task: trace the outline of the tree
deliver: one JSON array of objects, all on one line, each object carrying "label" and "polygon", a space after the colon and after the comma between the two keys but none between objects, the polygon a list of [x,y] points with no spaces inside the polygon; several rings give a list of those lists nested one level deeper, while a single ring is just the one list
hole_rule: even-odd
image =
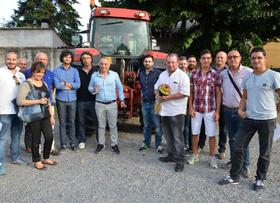
[{"label": "tree", "polygon": [[77,3],[77,0],[18,0],[18,10],[14,10],[14,14],[12,16],[12,20],[9,24],[9,26],[24,27],[28,26],[35,27],[40,27],[42,22],[47,22],[51,28],[53,28],[64,41],[69,44],[71,40],[71,36],[79,31],[79,25],[81,25],[78,19],[80,18],[77,12],[72,6],[73,4]]}]

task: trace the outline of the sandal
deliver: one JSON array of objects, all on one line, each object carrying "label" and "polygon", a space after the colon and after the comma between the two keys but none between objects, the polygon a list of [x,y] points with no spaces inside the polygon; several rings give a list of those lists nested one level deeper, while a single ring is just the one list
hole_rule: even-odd
[{"label": "sandal", "polygon": [[[34,164],[34,168],[38,170],[46,170],[46,167],[42,162],[38,162]],[[44,166],[38,167],[38,166],[39,163],[40,163]]]},{"label": "sandal", "polygon": [[53,166],[57,164],[57,162],[53,160],[49,159],[46,159],[42,161],[42,163],[48,165],[52,165]]}]

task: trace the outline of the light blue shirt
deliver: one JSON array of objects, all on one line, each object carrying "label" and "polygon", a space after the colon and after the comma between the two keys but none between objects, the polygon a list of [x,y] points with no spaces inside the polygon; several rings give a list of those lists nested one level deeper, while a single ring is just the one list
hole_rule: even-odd
[{"label": "light blue shirt", "polygon": [[273,119],[277,117],[276,96],[275,90],[280,88],[280,73],[272,70],[268,70],[263,73],[259,75],[252,73],[248,74],[244,79],[242,84],[242,88],[247,90],[247,94],[246,109],[247,117],[252,119],[259,120],[264,120]]},{"label": "light blue shirt", "polygon": [[118,73],[110,70],[106,77],[104,80],[99,72],[96,72],[92,74],[88,89],[90,91],[89,92],[93,93],[94,86],[98,86],[98,91],[96,94],[96,101],[105,102],[109,102],[117,99],[116,90],[117,90],[120,100],[124,100],[123,86],[122,86]]},{"label": "light blue shirt", "polygon": [[[54,80],[56,91],[56,99],[60,101],[64,101],[67,102],[71,101],[75,101],[77,100],[76,91],[80,86],[80,80],[78,71],[76,68],[70,67],[67,69],[66,69],[62,66],[58,66],[60,67],[55,68],[53,72],[54,74]],[[72,89],[71,90],[67,90],[65,84],[64,86],[65,81],[67,83],[71,83],[72,87]]]}]

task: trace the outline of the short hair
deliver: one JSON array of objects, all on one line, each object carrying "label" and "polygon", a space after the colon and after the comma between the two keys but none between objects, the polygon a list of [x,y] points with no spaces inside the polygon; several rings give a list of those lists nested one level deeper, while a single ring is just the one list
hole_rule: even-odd
[{"label": "short hair", "polygon": [[196,59],[196,56],[194,55],[189,55],[187,58],[187,59],[194,58]]},{"label": "short hair", "polygon": [[18,57],[18,53],[14,50],[8,50],[6,54],[6,56],[9,54],[13,53],[14,54]]},{"label": "short hair", "polygon": [[34,75],[32,74],[37,73],[41,71],[42,70],[44,70],[45,73],[46,69],[45,71],[46,68],[45,65],[41,62],[34,62],[31,66],[30,73],[31,71],[31,75]]},{"label": "short hair", "polygon": [[262,56],[266,56],[266,51],[261,47],[255,47],[251,50],[250,55],[251,57],[252,53],[260,52],[264,55]]},{"label": "short hair", "polygon": [[205,49],[201,51],[200,54],[200,59],[203,55],[207,54],[210,54],[212,58],[212,54],[210,50],[209,49]]},{"label": "short hair", "polygon": [[48,55],[46,53],[42,52],[39,52],[35,55],[34,60],[37,61],[40,55],[45,55],[48,59]]},{"label": "short hair", "polygon": [[100,59],[99,64],[101,60],[104,59],[109,61],[110,65],[112,64],[112,59],[110,57],[102,56]]},{"label": "short hair", "polygon": [[187,57],[183,56],[180,56],[179,59],[179,61],[186,60],[187,62]]},{"label": "short hair", "polygon": [[179,58],[178,54],[174,53],[169,53],[166,58],[172,57],[176,57],[177,59],[178,61],[179,59]]},{"label": "short hair", "polygon": [[147,58],[151,58],[152,60],[153,61],[154,61],[154,57],[151,55],[144,55],[143,57],[143,61]]},{"label": "short hair", "polygon": [[81,54],[80,59],[80,61],[83,67],[84,65],[82,59],[83,56],[86,55],[90,56],[93,64],[93,56],[90,52],[86,51],[85,51]]},{"label": "short hair", "polygon": [[71,62],[73,62],[74,57],[73,53],[69,50],[63,50],[60,55],[60,62],[64,63],[63,62],[63,58],[69,55],[71,56]]}]

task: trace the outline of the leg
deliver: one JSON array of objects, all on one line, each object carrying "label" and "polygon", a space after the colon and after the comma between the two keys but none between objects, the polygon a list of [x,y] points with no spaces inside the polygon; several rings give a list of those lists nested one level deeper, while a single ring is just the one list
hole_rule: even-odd
[{"label": "leg", "polygon": [[188,139],[189,141],[189,135],[190,133],[189,128],[190,120],[190,116],[188,115],[183,116],[185,117],[184,128],[183,132],[184,140],[184,145],[187,146],[189,142]]},{"label": "leg", "polygon": [[191,118],[191,126],[193,135],[192,136],[192,151],[194,155],[197,155],[198,153],[199,133],[200,135],[202,125],[203,115],[203,114],[196,112],[196,116],[193,118]]},{"label": "leg", "polygon": [[173,142],[174,144],[174,139],[173,137],[171,125],[170,121],[170,117],[168,116],[162,116],[161,119],[161,125],[163,132],[163,136],[164,134],[167,145],[167,149],[168,155],[170,158],[174,158],[175,148]]},{"label": "leg", "polygon": [[2,125],[0,132],[0,174],[3,173],[4,173],[3,164],[5,153],[5,146],[7,142],[8,138],[8,137],[11,133],[12,121],[12,115],[0,115],[0,122]]},{"label": "leg", "polygon": [[49,159],[51,148],[51,147],[53,140],[53,134],[52,127],[50,121],[50,119],[48,118],[44,118],[41,122],[41,126],[42,132],[44,136],[45,142],[44,141],[43,154],[43,159]]},{"label": "leg", "polygon": [[31,148],[31,134],[30,129],[28,125],[25,125],[25,130],[24,139],[25,147],[26,149]]},{"label": "leg", "polygon": [[14,161],[19,159],[20,153],[20,138],[22,131],[23,125],[22,121],[18,118],[16,114],[14,114],[12,120],[11,138],[11,143],[10,147],[11,151],[11,160]]},{"label": "leg", "polygon": [[32,150],[32,161],[36,163],[37,162],[41,161],[41,159],[39,151],[39,146],[41,142],[41,129],[42,125],[41,122],[43,121],[39,120],[41,121],[35,121],[31,123],[28,124],[30,128],[31,132],[31,136]]},{"label": "leg", "polygon": [[216,150],[216,139],[215,135],[217,135],[217,129],[216,124],[214,120],[214,111],[208,113],[204,113],[204,118],[205,130],[206,134],[209,138],[209,142],[210,156],[213,157],[215,156]]},{"label": "leg", "polygon": [[155,114],[153,111],[153,116],[154,126],[156,127],[155,142],[156,147],[157,149],[160,145],[161,147],[162,139],[162,130],[160,124],[160,116]]},{"label": "leg", "polygon": [[222,113],[220,113],[219,126],[219,141],[218,143],[219,147],[218,152],[220,153],[224,153],[226,151],[227,135],[226,129],[225,127],[225,123],[223,107],[222,105],[220,112]]},{"label": "leg", "polygon": [[174,140],[174,148],[175,150],[174,157],[176,161],[181,163],[185,161],[184,143],[183,138],[184,119],[185,119],[183,114],[182,114],[175,116],[171,117],[170,121],[170,125],[171,127]]},{"label": "leg", "polygon": [[107,105],[107,111],[106,109],[108,123],[110,131],[111,139],[111,146],[119,145],[118,144],[118,140],[117,123],[117,119],[118,113],[117,104],[115,101],[114,103]]},{"label": "leg", "polygon": [[59,122],[60,139],[60,143],[61,147],[65,147],[67,142],[66,141],[67,137],[66,136],[67,120],[66,107],[66,103],[58,100],[56,101],[58,114]]},{"label": "leg", "polygon": [[76,129],[78,133],[77,136],[79,144],[80,142],[85,143],[86,139],[85,131],[86,113],[87,109],[86,102],[82,102],[78,101],[77,104],[77,110]]},{"label": "leg", "polygon": [[153,116],[151,111],[152,105],[151,103],[143,102],[142,103],[142,111],[144,127],[143,126],[144,139],[143,143],[148,146],[150,146],[151,140],[152,129],[153,119],[152,115]]},{"label": "leg", "polygon": [[106,122],[106,111],[105,106],[104,104],[96,103],[95,107],[96,113],[98,120],[98,129],[99,141],[98,143],[102,145],[105,145],[105,138]]},{"label": "leg", "polygon": [[67,107],[67,113],[69,128],[69,138],[70,146],[72,146],[72,147],[77,145],[77,143],[75,135],[75,125],[76,109],[76,101],[71,101],[73,102],[68,102]]},{"label": "leg", "polygon": [[95,109],[95,105],[96,103],[95,101],[91,103],[90,112],[91,116],[92,115],[95,128],[96,140],[98,144],[99,137],[98,134],[98,121]]}]

